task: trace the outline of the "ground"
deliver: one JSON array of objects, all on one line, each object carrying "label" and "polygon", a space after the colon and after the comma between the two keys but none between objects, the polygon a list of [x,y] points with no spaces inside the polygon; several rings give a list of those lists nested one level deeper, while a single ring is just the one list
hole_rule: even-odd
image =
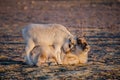
[{"label": "ground", "polygon": [[[47,0],[43,1],[35,0],[0,0],[0,80],[22,80],[26,79],[31,80],[116,80],[120,79],[120,13],[120,0],[88,0],[60,1],[54,1]],[[83,35],[87,40],[88,42],[91,47],[91,51],[89,53],[89,59],[87,64],[69,65],[53,65],[47,66],[44,65],[40,67],[30,66],[25,64],[23,58],[22,54],[23,55],[25,54],[24,50],[25,46],[24,41],[22,37],[21,30],[25,25],[31,23],[56,23],[64,25],[72,34],[82,37]]]}]

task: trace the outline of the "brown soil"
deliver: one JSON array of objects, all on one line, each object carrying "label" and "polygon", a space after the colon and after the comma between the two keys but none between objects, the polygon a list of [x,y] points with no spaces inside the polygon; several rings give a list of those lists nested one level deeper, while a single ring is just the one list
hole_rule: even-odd
[{"label": "brown soil", "polygon": [[[0,80],[22,80],[26,79],[31,80],[116,80],[120,79],[120,0],[87,0],[61,1],[54,1],[45,0],[47,1],[31,0],[0,0]],[[21,34],[21,29],[22,29],[24,25],[28,24],[29,23],[58,23],[63,25],[66,26],[71,33],[78,36],[84,36],[87,40],[91,47],[91,51],[89,53],[89,60],[87,64],[71,65],[49,65],[51,66],[44,65],[40,67],[30,66],[25,64],[22,56],[24,53],[24,49],[25,45]]]}]

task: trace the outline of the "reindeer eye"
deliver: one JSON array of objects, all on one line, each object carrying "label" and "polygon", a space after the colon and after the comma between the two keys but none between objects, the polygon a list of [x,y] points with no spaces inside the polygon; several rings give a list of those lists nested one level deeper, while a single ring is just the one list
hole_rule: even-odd
[{"label": "reindeer eye", "polygon": [[84,43],[84,46],[87,46],[87,43]]},{"label": "reindeer eye", "polygon": [[69,43],[69,48],[71,48],[71,45]]}]

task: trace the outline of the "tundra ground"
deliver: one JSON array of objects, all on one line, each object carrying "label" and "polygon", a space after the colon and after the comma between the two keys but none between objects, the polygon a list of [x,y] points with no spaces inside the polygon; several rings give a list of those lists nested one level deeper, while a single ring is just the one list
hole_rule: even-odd
[{"label": "tundra ground", "polygon": [[[22,80],[26,79],[31,80],[109,80],[116,80],[120,79],[120,5],[119,0],[118,1],[110,0],[106,0],[103,2],[100,0],[94,1],[96,0],[82,1],[53,1],[45,0],[47,1],[31,0],[25,0],[27,1],[22,0],[20,1],[14,0],[8,1],[10,0],[0,0],[0,80],[11,80],[9,79],[18,80]],[[84,36],[87,40],[90,46],[91,46],[91,50],[89,53],[89,60],[87,64],[71,65],[44,65],[40,67],[30,66],[25,64],[22,55],[26,54],[25,53],[24,50],[25,46],[21,33],[21,29],[22,29],[24,25],[28,24],[29,23],[58,23],[63,25],[66,26],[69,31],[75,35],[80,36]]]}]

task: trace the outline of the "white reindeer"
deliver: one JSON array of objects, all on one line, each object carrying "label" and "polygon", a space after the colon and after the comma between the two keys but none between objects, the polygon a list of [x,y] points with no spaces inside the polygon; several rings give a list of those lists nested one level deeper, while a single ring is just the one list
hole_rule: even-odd
[{"label": "white reindeer", "polygon": [[[30,24],[28,25],[22,30],[22,34],[26,44],[26,49],[25,47],[26,54],[25,59],[27,64],[32,65],[34,65],[34,61],[33,61],[35,57],[34,56],[32,60],[31,58],[32,58],[30,53],[34,47],[38,45],[40,46],[42,51],[45,52],[43,51],[48,51],[46,50],[50,47],[48,46],[53,46],[54,50],[54,52],[52,54],[53,56],[56,60],[58,64],[62,64],[61,57],[60,59],[61,51],[62,47],[66,53],[68,51],[76,44],[76,38],[63,26],[59,24]],[[35,55],[36,57],[36,54]]]}]

